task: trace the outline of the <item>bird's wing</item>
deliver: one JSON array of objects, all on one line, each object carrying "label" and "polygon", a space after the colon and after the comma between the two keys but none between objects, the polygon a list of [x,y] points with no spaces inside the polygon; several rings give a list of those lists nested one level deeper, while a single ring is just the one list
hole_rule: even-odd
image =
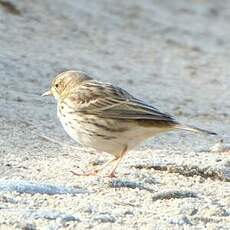
[{"label": "bird's wing", "polygon": [[124,90],[118,87],[114,87],[113,85],[99,82],[95,81],[89,81],[80,87],[72,96],[72,102],[76,101],[75,102],[75,112],[80,112],[91,115],[95,115],[102,118],[125,119],[135,120],[135,119],[139,120],[143,119],[150,120],[162,121],[175,122],[174,118],[168,114],[162,113],[159,110],[152,106],[147,104],[141,100],[135,98]]}]

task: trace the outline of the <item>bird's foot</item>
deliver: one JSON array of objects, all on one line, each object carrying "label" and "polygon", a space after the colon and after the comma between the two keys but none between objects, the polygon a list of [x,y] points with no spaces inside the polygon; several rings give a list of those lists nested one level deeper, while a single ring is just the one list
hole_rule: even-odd
[{"label": "bird's foot", "polygon": [[114,171],[111,172],[111,173],[106,176],[106,177],[113,178],[117,178],[117,177]]},{"label": "bird's foot", "polygon": [[92,171],[88,171],[86,172],[80,173],[73,171],[70,172],[76,176],[93,176],[97,175],[98,171],[99,170],[90,170]]}]

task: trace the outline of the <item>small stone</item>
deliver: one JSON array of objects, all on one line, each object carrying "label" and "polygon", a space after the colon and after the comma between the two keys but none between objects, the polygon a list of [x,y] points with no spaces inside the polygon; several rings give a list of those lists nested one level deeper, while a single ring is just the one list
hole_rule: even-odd
[{"label": "small stone", "polygon": [[130,215],[134,216],[134,213],[132,211],[128,210],[123,214],[126,215]]},{"label": "small stone", "polygon": [[191,225],[191,223],[189,219],[185,216],[178,216],[180,217],[176,217],[175,219],[170,220],[170,224],[183,225]]},{"label": "small stone", "polygon": [[114,223],[116,221],[115,217],[114,217],[109,213],[100,213],[94,217],[94,220],[98,221],[102,223],[108,223],[106,222]]},{"label": "small stone", "polygon": [[209,205],[211,206],[207,206],[200,210],[199,213],[200,216],[211,218],[209,217],[216,217],[214,216],[219,217],[226,216],[228,215],[226,210],[221,207],[217,206]]}]

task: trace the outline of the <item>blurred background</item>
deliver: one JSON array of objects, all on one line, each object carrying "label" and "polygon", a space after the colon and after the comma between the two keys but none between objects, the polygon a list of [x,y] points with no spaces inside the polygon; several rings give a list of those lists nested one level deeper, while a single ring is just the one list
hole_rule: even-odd
[{"label": "blurred background", "polygon": [[[53,136],[69,139],[57,122],[55,101],[50,98],[41,98],[40,95],[49,88],[51,81],[56,74],[68,69],[78,69],[88,72],[98,80],[107,81],[126,89],[131,93],[151,103],[163,111],[174,115],[181,121],[215,131],[220,133],[224,140],[229,139],[230,109],[230,93],[229,89],[230,77],[230,41],[230,2],[226,0],[219,1],[213,0],[169,0],[115,1],[99,0],[95,1],[85,0],[32,0],[0,0],[0,99],[1,108],[0,113],[1,150],[8,151],[9,146],[29,148],[35,151],[40,142],[34,143],[35,134],[31,124],[41,131]],[[202,138],[181,132],[174,135],[170,138],[165,134],[154,143],[161,146],[167,143],[194,148],[194,143],[201,143],[206,144],[206,138]],[[185,137],[178,140],[178,135]]]}]

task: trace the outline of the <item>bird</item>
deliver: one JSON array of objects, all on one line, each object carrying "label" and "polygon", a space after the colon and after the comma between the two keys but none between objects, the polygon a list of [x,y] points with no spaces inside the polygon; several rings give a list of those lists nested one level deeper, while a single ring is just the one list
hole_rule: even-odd
[{"label": "bird", "polygon": [[101,166],[97,166],[92,169],[82,173],[72,171],[73,175],[84,176],[96,175],[109,165],[112,164],[108,177],[116,177],[116,172],[117,167],[127,152],[133,149],[147,139],[164,132],[168,132],[174,130],[185,130],[200,133],[204,133],[212,135],[217,135],[216,133],[178,122],[174,117],[161,111],[155,107],[133,96],[125,90],[109,83],[98,81],[85,72],[77,70],[70,70],[58,74],[52,81],[50,89],[41,96],[54,96],[57,102],[57,115],[64,129],[70,137],[84,146],[92,148],[99,152],[104,152],[113,155],[112,159]]}]

